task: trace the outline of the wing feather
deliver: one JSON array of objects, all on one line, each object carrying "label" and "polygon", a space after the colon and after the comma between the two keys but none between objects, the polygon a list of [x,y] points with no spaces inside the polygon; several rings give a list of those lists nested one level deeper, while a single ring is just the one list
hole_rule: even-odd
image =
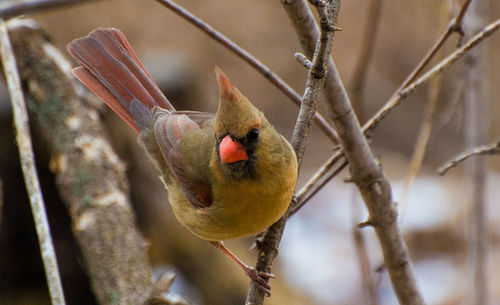
[{"label": "wing feather", "polygon": [[200,177],[194,177],[189,166],[182,157],[182,138],[188,131],[195,130],[200,130],[200,126],[193,120],[184,114],[165,114],[156,119],[154,130],[155,136],[168,166],[173,176],[179,183],[184,193],[193,206],[198,209],[203,209],[209,207],[212,203],[212,194],[210,186],[207,181],[203,181]]}]

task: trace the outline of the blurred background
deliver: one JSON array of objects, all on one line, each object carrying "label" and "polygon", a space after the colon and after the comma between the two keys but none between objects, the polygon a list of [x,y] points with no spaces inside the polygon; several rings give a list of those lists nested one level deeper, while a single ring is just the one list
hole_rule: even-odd
[{"label": "blurred background", "polygon": [[[464,108],[460,84],[464,67],[462,61],[445,72],[440,84],[433,127],[422,167],[408,193],[404,194],[404,184],[429,95],[429,86],[423,86],[385,119],[376,129],[371,143],[392,185],[394,200],[399,203],[402,227],[413,261],[418,283],[428,304],[466,304],[470,299],[470,288],[473,284],[468,246],[469,235],[471,187],[462,164],[443,177],[438,175],[435,168],[466,148],[464,140]],[[216,112],[218,91],[213,71],[215,65],[221,67],[232,81],[267,117],[285,137],[290,138],[298,110],[287,98],[247,64],[194,27],[153,0],[106,0],[58,9],[33,15],[64,54],[66,44],[98,27],[116,27],[123,31],[150,73],[176,108]],[[354,187],[343,181],[349,174],[345,171],[331,182],[298,213],[289,220],[273,271],[278,277],[272,281],[273,295],[265,304],[365,304],[356,239],[356,224],[366,219],[366,211]],[[167,203],[166,194],[153,168],[135,143],[135,133],[106,109],[102,107],[102,115],[115,150],[127,164],[132,198],[139,225],[150,246],[150,258],[156,275],[172,269],[178,274],[173,290],[197,304],[243,304],[249,281],[240,270],[209,244],[195,237],[177,223]],[[0,94],[0,175],[3,186],[3,201],[0,216],[0,304],[50,304],[32,218],[19,165],[7,92],[1,83]],[[363,122],[382,106],[438,38],[462,1],[440,0],[384,0],[378,30],[368,71],[362,106],[357,107]],[[302,49],[279,1],[257,0],[190,0],[179,3],[239,44],[267,65],[300,93],[304,90],[306,71],[292,55]],[[71,222],[54,184],[54,176],[49,169],[49,152],[35,135],[35,153],[68,304],[97,304],[92,294],[82,258],[71,231]],[[371,1],[352,0],[343,2],[338,24],[343,30],[336,33],[332,55],[346,86],[350,88],[354,70],[359,61]],[[500,262],[500,209],[497,205],[500,159],[493,155],[487,159],[486,199],[488,214],[488,272],[491,304],[500,304]],[[497,32],[485,43],[487,55],[487,99],[489,109],[483,119],[489,124],[488,141],[498,140],[500,105],[500,36]],[[362,233],[379,304],[397,304],[387,273],[383,269],[381,251],[372,229],[365,228]],[[332,153],[333,143],[314,126],[299,179],[298,190]],[[255,253],[247,250],[254,240],[250,239],[227,242],[229,247],[250,264],[255,263]],[[500,1],[490,1],[485,24],[500,17]],[[437,57],[450,53],[455,47],[458,39],[454,35]],[[328,111],[323,101],[319,108],[327,117]]]}]

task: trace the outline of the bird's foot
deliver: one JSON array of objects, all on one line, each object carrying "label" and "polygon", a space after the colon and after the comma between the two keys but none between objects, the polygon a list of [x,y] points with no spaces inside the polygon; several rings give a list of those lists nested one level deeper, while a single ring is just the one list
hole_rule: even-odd
[{"label": "bird's foot", "polygon": [[266,296],[269,297],[271,296],[271,287],[268,281],[271,278],[275,278],[274,274],[256,270],[254,267],[246,266],[244,269],[246,275],[252,280],[259,284],[259,287],[264,291]]}]

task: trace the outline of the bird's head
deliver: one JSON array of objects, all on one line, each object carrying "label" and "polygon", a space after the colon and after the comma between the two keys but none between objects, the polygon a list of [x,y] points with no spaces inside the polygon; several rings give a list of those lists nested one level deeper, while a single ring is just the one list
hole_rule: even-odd
[{"label": "bird's head", "polygon": [[262,139],[266,134],[270,126],[262,113],[236,88],[231,83],[227,77],[220,68],[216,67],[215,71],[219,87],[219,104],[217,112],[215,124],[216,146],[218,161],[222,168],[237,179],[254,178],[256,174],[255,168],[258,157],[259,146],[262,145]]}]

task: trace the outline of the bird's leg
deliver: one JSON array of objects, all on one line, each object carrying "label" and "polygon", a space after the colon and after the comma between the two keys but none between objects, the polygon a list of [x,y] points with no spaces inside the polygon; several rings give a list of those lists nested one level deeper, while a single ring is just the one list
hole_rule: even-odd
[{"label": "bird's leg", "polygon": [[243,269],[246,275],[252,280],[258,283],[265,292],[268,297],[270,296],[270,291],[271,287],[267,280],[270,278],[275,278],[274,274],[256,270],[255,268],[247,265],[236,256],[226,247],[222,241],[210,241],[211,244],[223,252]]}]

